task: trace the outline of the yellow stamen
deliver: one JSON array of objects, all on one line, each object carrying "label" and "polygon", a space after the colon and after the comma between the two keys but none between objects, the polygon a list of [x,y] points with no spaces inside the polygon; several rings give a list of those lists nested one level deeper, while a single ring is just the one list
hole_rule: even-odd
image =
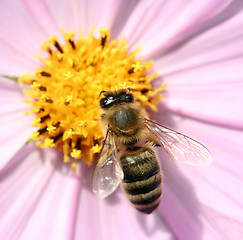
[{"label": "yellow stamen", "polygon": [[31,86],[24,91],[28,98],[27,102],[29,103],[31,108],[26,114],[34,113],[36,116],[32,124],[39,129],[31,135],[31,139],[36,141],[38,147],[47,148],[55,147],[63,152],[64,156],[64,162],[72,162],[72,169],[75,170],[78,162],[83,159],[89,166],[92,162],[95,154],[99,153],[101,149],[102,133],[99,124],[100,117],[98,100],[101,90],[109,90],[129,87],[134,94],[137,101],[142,105],[157,111],[156,105],[161,97],[159,92],[165,88],[165,84],[156,90],[151,86],[151,82],[158,74],[148,74],[153,65],[153,62],[143,62],[142,59],[136,59],[136,55],[140,50],[138,46],[135,51],[129,53],[125,39],[110,41],[110,34],[108,30],[104,28],[100,28],[100,37],[94,37],[94,27],[89,36],[84,37],[81,31],[79,36],[76,40],[74,32],[67,33],[62,30],[65,40],[65,44],[61,45],[55,35],[52,37],[40,47],[50,55],[46,59],[38,58],[41,62],[42,68],[36,68],[34,75],[26,74],[19,79],[19,82],[24,83]]},{"label": "yellow stamen", "polygon": [[58,129],[54,126],[50,126],[48,127],[47,128],[47,129],[50,134],[50,135],[54,134],[56,129]]},{"label": "yellow stamen", "polygon": [[71,151],[71,156],[76,159],[79,159],[81,156],[81,150],[73,149],[72,153]]}]

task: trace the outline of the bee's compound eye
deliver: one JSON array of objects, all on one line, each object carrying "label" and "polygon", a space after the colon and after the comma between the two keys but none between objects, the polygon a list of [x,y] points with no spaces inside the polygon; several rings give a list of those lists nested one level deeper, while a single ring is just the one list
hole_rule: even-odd
[{"label": "bee's compound eye", "polygon": [[128,92],[125,96],[125,102],[134,102],[134,98],[133,94],[129,93]]},{"label": "bee's compound eye", "polygon": [[103,108],[106,106],[107,100],[106,98],[102,98],[101,100],[100,98],[100,107]]},{"label": "bee's compound eye", "polygon": [[113,104],[114,100],[115,99],[111,96],[110,96],[108,97],[107,97],[100,99],[100,106],[101,108],[105,108],[109,107]]}]

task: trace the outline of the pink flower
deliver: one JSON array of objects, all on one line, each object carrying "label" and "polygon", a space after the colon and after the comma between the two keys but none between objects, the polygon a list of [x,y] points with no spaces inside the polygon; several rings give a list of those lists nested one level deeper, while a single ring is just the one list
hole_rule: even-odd
[{"label": "pink flower", "polygon": [[[32,1],[28,0],[16,1],[2,0],[0,4],[0,51],[1,55],[0,74],[0,124],[1,131],[0,138],[1,157],[0,166],[0,239],[180,239],[184,240],[211,239],[243,239],[243,207],[243,163],[241,158],[243,154],[243,112],[242,108],[243,96],[243,30],[242,26],[243,16],[241,1],[226,0],[184,1],[177,0],[173,1],[75,1]],[[37,148],[33,142],[25,144],[34,129],[31,124],[32,117],[23,114],[30,107],[22,101],[25,97],[19,84],[9,79],[35,70],[39,63],[33,56],[37,54],[41,55],[40,45],[52,35],[60,36],[59,29],[72,30],[82,29],[86,36],[94,25],[98,28],[105,27],[110,29],[112,39],[118,39],[125,36],[131,50],[138,44],[142,50],[141,55],[144,60],[155,60],[154,69],[160,76],[153,84],[160,85],[162,80],[167,83],[166,91],[160,104],[158,113],[152,114],[152,118],[164,125],[192,137],[207,146],[212,153],[214,161],[211,165],[204,167],[196,167],[177,164],[171,161],[163,151],[159,151],[165,177],[162,202],[157,210],[151,215],[142,215],[130,206],[124,194],[119,190],[108,198],[104,200],[97,199],[91,190],[92,169],[84,164],[74,173],[69,164],[60,162],[62,156],[58,151]]]}]

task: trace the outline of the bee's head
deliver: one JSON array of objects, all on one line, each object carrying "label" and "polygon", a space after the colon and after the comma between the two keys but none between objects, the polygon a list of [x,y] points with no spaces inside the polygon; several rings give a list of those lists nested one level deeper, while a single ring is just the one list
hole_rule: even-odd
[{"label": "bee's head", "polygon": [[134,102],[134,97],[130,89],[120,89],[122,90],[114,91],[101,91],[100,96],[103,92],[104,93],[104,97],[100,99],[100,106],[102,109],[106,109],[114,105],[114,104],[121,103],[130,103]]}]

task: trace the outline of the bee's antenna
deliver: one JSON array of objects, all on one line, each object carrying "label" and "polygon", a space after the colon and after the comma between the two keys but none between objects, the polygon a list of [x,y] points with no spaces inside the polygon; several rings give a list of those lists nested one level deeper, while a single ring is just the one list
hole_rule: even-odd
[{"label": "bee's antenna", "polygon": [[99,99],[101,95],[101,94],[107,91],[102,90],[99,95]]}]

